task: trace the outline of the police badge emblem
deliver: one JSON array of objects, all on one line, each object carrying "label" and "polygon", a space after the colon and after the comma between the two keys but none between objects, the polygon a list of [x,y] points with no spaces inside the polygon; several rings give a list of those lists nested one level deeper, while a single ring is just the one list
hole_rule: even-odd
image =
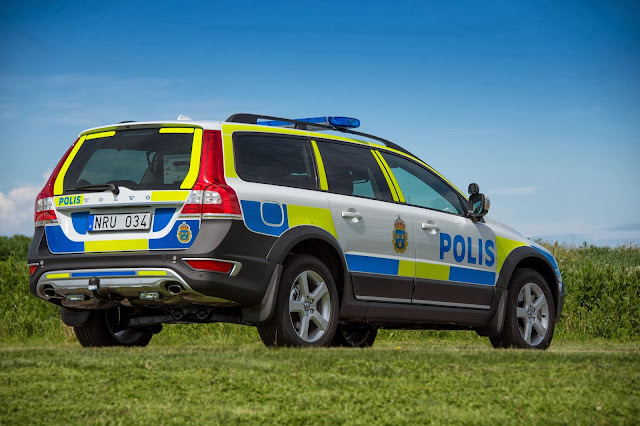
[{"label": "police badge emblem", "polygon": [[192,233],[190,227],[187,223],[183,221],[181,225],[178,227],[177,236],[178,240],[182,243],[186,243],[190,242],[192,237]]},{"label": "police badge emblem", "polygon": [[401,253],[405,252],[408,244],[408,240],[406,230],[406,226],[403,220],[399,216],[394,223],[393,240],[394,248],[396,252]]}]

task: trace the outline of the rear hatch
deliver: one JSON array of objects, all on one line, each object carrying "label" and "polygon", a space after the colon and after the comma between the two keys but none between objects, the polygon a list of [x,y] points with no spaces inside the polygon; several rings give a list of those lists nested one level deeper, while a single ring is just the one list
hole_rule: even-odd
[{"label": "rear hatch", "polygon": [[55,179],[53,203],[57,221],[46,225],[45,231],[50,252],[59,253],[185,249],[191,246],[200,228],[200,215],[180,214],[198,176],[202,143],[202,129],[194,127],[171,127],[137,128],[132,125],[130,129],[99,131],[81,136],[74,146]]}]

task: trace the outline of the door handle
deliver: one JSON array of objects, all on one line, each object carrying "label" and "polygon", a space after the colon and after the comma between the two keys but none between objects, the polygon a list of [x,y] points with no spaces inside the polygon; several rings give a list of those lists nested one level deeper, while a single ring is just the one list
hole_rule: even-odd
[{"label": "door handle", "polygon": [[440,230],[440,228],[438,225],[431,221],[427,222],[423,222],[420,227],[424,230],[430,231],[434,231],[436,232]]},{"label": "door handle", "polygon": [[355,211],[351,211],[347,210],[348,211],[342,211],[341,213],[341,217],[346,219],[350,219],[354,221],[359,221],[362,217],[363,216]]}]

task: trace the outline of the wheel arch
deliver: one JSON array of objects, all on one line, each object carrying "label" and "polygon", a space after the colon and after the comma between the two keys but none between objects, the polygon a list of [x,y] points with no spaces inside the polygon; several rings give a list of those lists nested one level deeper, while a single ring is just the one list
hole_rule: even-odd
[{"label": "wheel arch", "polygon": [[267,255],[267,260],[282,265],[289,256],[297,254],[308,254],[318,258],[328,267],[334,279],[340,299],[342,300],[347,271],[346,261],[341,248],[335,237],[328,232],[320,228],[312,226],[298,226],[288,230],[280,236]]},{"label": "wheel arch", "polygon": [[540,250],[527,246],[523,246],[515,249],[509,254],[502,265],[496,285],[506,290],[516,269],[528,268],[536,271],[541,274],[549,286],[552,293],[556,316],[556,321],[559,319],[561,306],[559,307],[560,287],[555,275],[554,268],[548,259]]},{"label": "wheel arch", "polygon": [[345,284],[347,277],[346,261],[337,240],[329,232],[317,227],[304,225],[292,228],[283,233],[274,244],[267,255],[266,260],[277,264],[261,303],[253,307],[247,308],[242,310],[243,319],[250,324],[258,324],[263,323],[271,319],[275,306],[275,300],[278,290],[282,266],[288,256],[296,254],[307,254],[317,257],[329,268],[336,284],[340,305],[344,298]]}]

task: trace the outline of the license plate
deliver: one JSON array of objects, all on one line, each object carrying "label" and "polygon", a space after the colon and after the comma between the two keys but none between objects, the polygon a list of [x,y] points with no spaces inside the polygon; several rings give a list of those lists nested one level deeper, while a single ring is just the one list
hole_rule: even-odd
[{"label": "license plate", "polygon": [[150,228],[151,217],[151,213],[132,213],[128,214],[101,214],[89,215],[88,220],[87,229],[92,232],[103,231],[134,230],[145,230]]}]

